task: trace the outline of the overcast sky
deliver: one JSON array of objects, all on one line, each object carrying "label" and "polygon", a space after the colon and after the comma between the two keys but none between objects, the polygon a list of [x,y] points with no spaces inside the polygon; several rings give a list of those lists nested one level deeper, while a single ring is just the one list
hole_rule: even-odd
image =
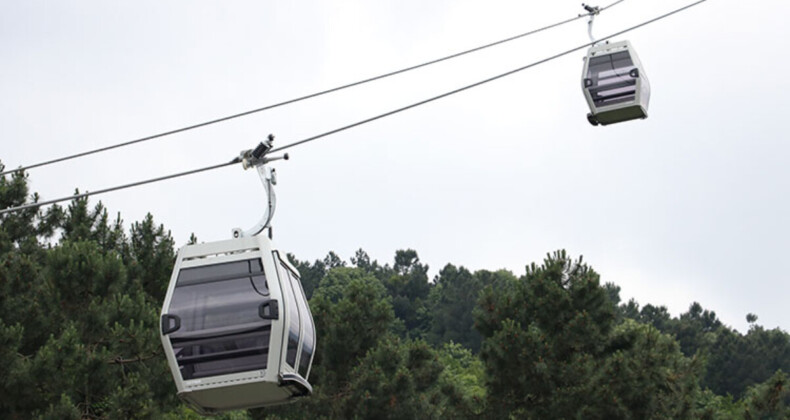
[{"label": "overcast sky", "polygon": [[[790,32],[786,20],[790,10],[787,0],[711,0],[692,9],[618,38],[632,41],[653,87],[648,120],[594,128],[586,120],[587,106],[581,91],[582,51],[475,89],[290,150],[291,161],[275,163],[279,176],[277,212],[273,221],[277,245],[303,259],[323,258],[330,249],[347,259],[360,247],[381,262],[391,262],[396,249],[414,248],[435,274],[448,262],[474,270],[507,268],[520,276],[526,265],[561,247],[591,264],[604,280],[622,286],[622,298],[667,306],[676,316],[696,300],[743,333],[746,313],[756,313],[762,326],[790,329],[788,255],[790,248],[790,146],[786,132],[790,98]],[[152,1],[128,2],[84,1],[5,1],[0,6],[0,161],[14,167],[128,140],[259,107],[419,63],[569,18],[583,11],[578,0],[514,1],[415,0],[262,2]],[[241,119],[98,155],[29,171],[32,188],[47,199],[106,187],[228,161],[274,132],[281,146],[502,73],[588,42],[584,19],[560,28],[404,75]],[[97,197],[129,224],[150,212],[171,231],[180,247],[193,231],[201,241],[227,239],[233,227],[250,228],[262,215],[264,199],[257,173],[233,167]],[[597,17],[594,34],[604,36],[688,3],[680,0],[627,0]]]}]

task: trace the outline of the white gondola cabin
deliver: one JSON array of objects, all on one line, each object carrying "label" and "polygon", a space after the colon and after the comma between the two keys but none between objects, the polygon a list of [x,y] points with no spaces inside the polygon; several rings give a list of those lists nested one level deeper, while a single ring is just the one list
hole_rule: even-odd
[{"label": "white gondola cabin", "polygon": [[[264,165],[270,161],[287,157],[270,158],[265,155],[272,148],[273,135],[255,149],[243,152],[238,160],[246,168],[256,168],[265,188],[268,204],[262,220],[249,230],[233,229],[234,239],[207,243],[187,245],[179,249],[162,310],[160,336],[179,397],[201,414],[281,404],[313,393],[308,381],[316,343],[316,335],[313,319],[301,285],[299,273],[272,244],[270,223],[276,203],[273,187],[276,183],[274,171]],[[259,234],[268,229],[269,237]]]},{"label": "white gondola cabin", "polygon": [[594,125],[605,125],[637,119],[647,118],[647,114],[650,95],[650,88],[649,83],[638,56],[628,41],[598,44],[590,48],[585,59],[582,78],[582,88],[590,110],[588,121]]},{"label": "white gondola cabin", "polygon": [[273,246],[269,238],[260,235],[210,243],[188,245],[180,249],[162,310],[161,325],[161,338],[180,398],[202,414],[283,403],[297,397],[308,395],[313,391],[308,381],[316,340],[312,317],[300,283],[298,272]]}]

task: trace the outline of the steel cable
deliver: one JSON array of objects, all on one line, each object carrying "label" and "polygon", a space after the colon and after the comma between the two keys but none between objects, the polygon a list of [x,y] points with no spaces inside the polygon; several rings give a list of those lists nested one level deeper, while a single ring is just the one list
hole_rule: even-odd
[{"label": "steel cable", "polygon": [[[347,84],[262,107],[184,127],[120,143],[90,150],[9,170],[0,172],[0,176],[12,173],[49,165],[144,142],[216,124],[303,101],[386,78],[456,58],[538,33],[569,23],[590,15],[592,13],[588,13],[520,34],[426,62]],[[619,0],[599,10],[605,10],[625,0]]]},{"label": "steel cable", "polygon": [[[666,13],[657,17],[601,38],[594,42],[590,42],[507,72],[495,76],[406,106],[351,124],[304,139],[278,148],[272,149],[269,153],[280,151],[300,145],[383,118],[426,104],[505,77],[561,57],[590,46],[594,44],[626,33],[666,18],[707,1],[708,0],[698,0],[698,1]],[[240,158],[235,158],[229,162],[147,180],[75,195],[67,197],[0,210],[0,215],[39,206],[96,195],[184,176],[229,166],[240,162]]]}]

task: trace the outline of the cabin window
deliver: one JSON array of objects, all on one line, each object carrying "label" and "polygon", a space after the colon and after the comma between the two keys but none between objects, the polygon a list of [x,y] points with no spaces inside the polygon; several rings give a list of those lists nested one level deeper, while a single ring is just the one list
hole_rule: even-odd
[{"label": "cabin window", "polygon": [[169,335],[183,379],[191,379],[266,368],[270,340],[271,320],[260,319],[258,306],[269,300],[269,291],[260,258],[241,261],[180,269],[168,312],[180,319],[180,328]]},{"label": "cabin window", "polygon": [[303,378],[307,379],[308,372],[312,355],[314,350],[315,340],[315,334],[314,327],[307,302],[300,281],[297,277],[292,277],[293,285],[297,298],[300,302],[300,310],[303,323],[303,338],[299,363],[299,373]]},{"label": "cabin window", "polygon": [[585,87],[590,93],[596,108],[635,101],[636,89],[636,81],[638,74],[628,51],[621,51],[615,53],[598,55],[589,58],[588,69],[585,81]]},{"label": "cabin window", "polygon": [[288,293],[292,304],[288,305],[289,318],[288,341],[286,351],[286,363],[290,366],[295,369],[299,342],[301,330],[300,325],[300,315],[299,304],[294,292],[293,283],[293,279],[295,276],[287,266],[280,262],[280,274],[282,282],[285,287],[284,293]]}]

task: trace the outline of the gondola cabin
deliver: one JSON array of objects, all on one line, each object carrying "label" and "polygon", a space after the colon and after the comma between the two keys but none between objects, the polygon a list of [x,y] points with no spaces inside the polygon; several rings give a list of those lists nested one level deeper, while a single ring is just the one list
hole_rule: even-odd
[{"label": "gondola cabin", "polygon": [[650,95],[650,88],[649,83],[638,56],[628,41],[611,43],[603,43],[590,48],[585,59],[582,78],[582,88],[591,112],[588,115],[588,121],[594,125],[605,125],[637,119],[647,118],[647,114]]},{"label": "gondola cabin", "polygon": [[263,234],[229,240],[184,246],[179,251],[161,313],[161,338],[179,397],[203,415],[222,411],[280,404],[311,393],[313,388],[307,383],[316,343],[314,324],[300,281],[298,271],[274,248],[270,239]]}]

